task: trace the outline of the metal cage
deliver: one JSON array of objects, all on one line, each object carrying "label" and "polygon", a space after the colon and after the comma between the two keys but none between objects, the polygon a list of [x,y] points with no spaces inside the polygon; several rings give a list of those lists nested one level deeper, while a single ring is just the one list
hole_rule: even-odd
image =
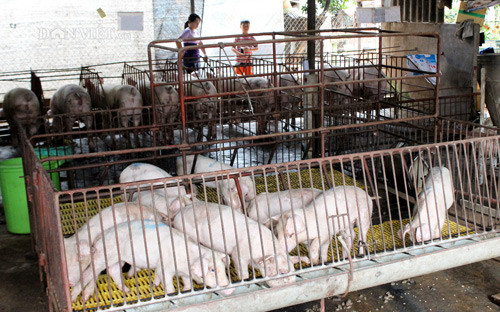
[{"label": "metal cage", "polygon": [[[234,36],[203,39],[207,48],[220,49],[220,59],[213,58],[194,76],[184,72],[178,60],[155,60],[154,49],[165,49],[170,41],[150,43],[147,69],[144,63],[125,64],[122,83],[137,85],[148,100],[142,116],[148,116],[140,126],[120,128],[104,122],[103,127],[29,137],[21,130],[23,159],[34,242],[47,288],[51,311],[122,310],[234,310],[245,304],[248,310],[263,311],[335,295],[499,256],[498,251],[500,214],[498,186],[499,129],[439,117],[439,73],[419,73],[437,79],[436,87],[414,85],[402,58],[381,53],[346,56],[318,55],[319,68],[311,69],[275,53],[255,63],[255,75],[244,77],[234,75],[232,58],[222,58],[224,48],[233,45]],[[259,40],[259,44],[274,46],[283,43],[315,39],[320,46],[330,40],[348,37],[416,36],[407,34],[354,30],[352,34],[335,31],[308,38],[294,34],[262,34],[273,38]],[[166,119],[157,91],[163,87],[177,91],[178,99]],[[268,83],[265,87],[237,89],[254,78]],[[288,85],[280,82],[286,74],[299,79]],[[55,155],[39,160],[35,154],[44,150]],[[141,175],[126,179],[126,170],[140,171]],[[92,111],[94,115],[112,116],[118,112]],[[439,37],[431,33],[417,36],[435,37],[439,52]],[[339,70],[353,78],[340,80]],[[369,72],[373,67],[376,77],[360,75]],[[55,175],[60,182],[57,186],[51,180]],[[192,91],[200,84],[204,92]],[[376,88],[363,88],[373,82]],[[418,97],[423,92],[432,96]]]}]

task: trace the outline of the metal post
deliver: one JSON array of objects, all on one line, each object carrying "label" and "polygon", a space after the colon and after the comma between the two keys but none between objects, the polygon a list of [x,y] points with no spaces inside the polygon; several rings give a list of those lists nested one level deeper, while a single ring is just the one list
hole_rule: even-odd
[{"label": "metal post", "polygon": [[[316,7],[315,0],[308,0],[308,8],[307,13],[308,17],[307,22],[307,30],[315,30],[316,26]],[[307,57],[309,64],[309,69],[314,71],[315,67],[315,44],[314,40],[311,40],[307,41]]]},{"label": "metal post", "polygon": [[485,110],[485,100],[486,94],[485,90],[486,86],[486,69],[485,67],[481,67],[480,73],[481,77],[480,96],[481,96],[480,109],[480,124],[484,126],[484,122],[485,116],[484,117]]}]

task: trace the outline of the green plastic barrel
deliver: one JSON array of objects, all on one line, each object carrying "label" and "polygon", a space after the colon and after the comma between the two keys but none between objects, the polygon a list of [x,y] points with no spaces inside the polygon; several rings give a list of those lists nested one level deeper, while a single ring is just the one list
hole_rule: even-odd
[{"label": "green plastic barrel", "polygon": [[[26,234],[30,233],[30,226],[24,177],[22,158],[19,157],[5,160],[0,162],[0,184],[2,195],[6,221],[7,229],[10,233],[19,234]],[[47,150],[37,151],[38,156],[42,158],[59,155],[67,155],[71,153],[70,147],[58,147]],[[43,162],[42,164],[46,170],[55,169],[64,163],[64,160]],[[60,190],[59,172],[52,172],[50,176],[56,188]]]}]

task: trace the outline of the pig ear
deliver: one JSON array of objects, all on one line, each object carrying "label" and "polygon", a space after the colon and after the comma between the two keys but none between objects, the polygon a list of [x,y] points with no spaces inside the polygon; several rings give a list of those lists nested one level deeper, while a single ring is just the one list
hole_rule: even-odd
[{"label": "pig ear", "polygon": [[270,218],[261,223],[264,225],[264,226],[269,228],[273,222],[273,220],[274,219]]},{"label": "pig ear", "polygon": [[273,216],[268,220],[265,222],[272,220],[272,221],[277,223],[278,222],[281,220],[282,215],[277,215]]},{"label": "pig ear", "polygon": [[[294,233],[298,233],[297,234],[305,230],[305,225],[303,221],[301,216],[297,214],[293,214],[293,216],[287,220],[285,230],[286,228],[286,235],[291,237]],[[295,232],[295,226],[297,231],[298,232]]]},{"label": "pig ear", "polygon": [[252,193],[249,186],[246,182],[248,181],[243,181],[245,182],[240,184],[242,190],[243,191],[241,192],[245,194],[245,198],[246,200],[250,200],[254,199],[255,195],[253,191]]},{"label": "pig ear", "polygon": [[188,205],[192,203],[192,194],[187,194],[182,197],[182,201],[184,205]]},{"label": "pig ear", "polygon": [[225,265],[229,265],[231,260],[230,260],[229,256],[223,253],[218,253],[217,252],[216,257],[218,257],[223,261]]},{"label": "pig ear", "polygon": [[92,246],[90,244],[87,240],[81,240],[79,243],[80,253],[80,257],[89,257],[95,253],[95,248]]},{"label": "pig ear", "polygon": [[294,264],[296,264],[300,262],[303,262],[307,264],[310,264],[310,259],[308,257],[302,256],[288,256],[290,257],[290,261]]},{"label": "pig ear", "polygon": [[195,195],[194,197],[192,197],[191,201],[193,202],[191,203],[201,202],[201,200],[199,200]]},{"label": "pig ear", "polygon": [[406,234],[410,232],[410,225],[408,224],[406,224],[404,228],[405,229],[401,229],[398,231],[398,235],[401,240],[405,240],[405,238]]},{"label": "pig ear", "polygon": [[259,266],[262,268],[264,268],[264,260],[265,262],[267,267],[268,267],[272,264],[272,260],[273,256],[271,255],[269,256],[267,256],[259,259],[258,262]]},{"label": "pig ear", "polygon": [[402,237],[403,233],[403,230],[401,229],[399,229],[397,233],[398,237],[402,240],[403,240],[403,235]]},{"label": "pig ear", "polygon": [[169,212],[171,216],[175,216],[178,212],[184,205],[184,203],[178,198],[176,198],[176,199],[172,201],[168,207]]},{"label": "pig ear", "polygon": [[157,210],[158,214],[159,218],[160,216],[160,221],[166,224],[170,224],[170,219],[172,219],[174,219],[172,218],[176,216],[172,216],[171,215],[169,219],[169,216],[164,213],[161,212]]},{"label": "pig ear", "polygon": [[417,228],[415,232],[415,238],[417,242],[423,242],[431,239],[432,237],[431,232],[430,234],[430,229],[428,224],[423,224]]},{"label": "pig ear", "polygon": [[[201,261],[198,257],[191,265],[191,273],[195,276],[201,279],[203,279],[203,273],[205,273],[205,275],[208,271],[208,261],[204,260],[206,261]],[[203,271],[202,268],[202,262],[203,262]]]}]

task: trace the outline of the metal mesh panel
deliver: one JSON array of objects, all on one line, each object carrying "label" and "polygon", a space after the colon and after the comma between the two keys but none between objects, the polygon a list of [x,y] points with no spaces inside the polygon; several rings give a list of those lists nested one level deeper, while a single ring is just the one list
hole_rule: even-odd
[{"label": "metal mesh panel", "polygon": [[[316,29],[334,28],[332,29],[350,27],[354,26],[354,22],[353,18],[346,14],[344,10],[339,10],[332,15],[329,13],[325,14],[321,14],[316,17]],[[307,30],[307,17],[297,15],[291,12],[284,13],[284,31],[294,32]],[[285,54],[294,55],[298,55],[306,53],[306,42],[298,42],[296,43],[288,43],[285,48]],[[346,40],[342,40],[336,43],[339,52],[343,50]],[[316,46],[316,53],[320,53],[319,46]]]}]

